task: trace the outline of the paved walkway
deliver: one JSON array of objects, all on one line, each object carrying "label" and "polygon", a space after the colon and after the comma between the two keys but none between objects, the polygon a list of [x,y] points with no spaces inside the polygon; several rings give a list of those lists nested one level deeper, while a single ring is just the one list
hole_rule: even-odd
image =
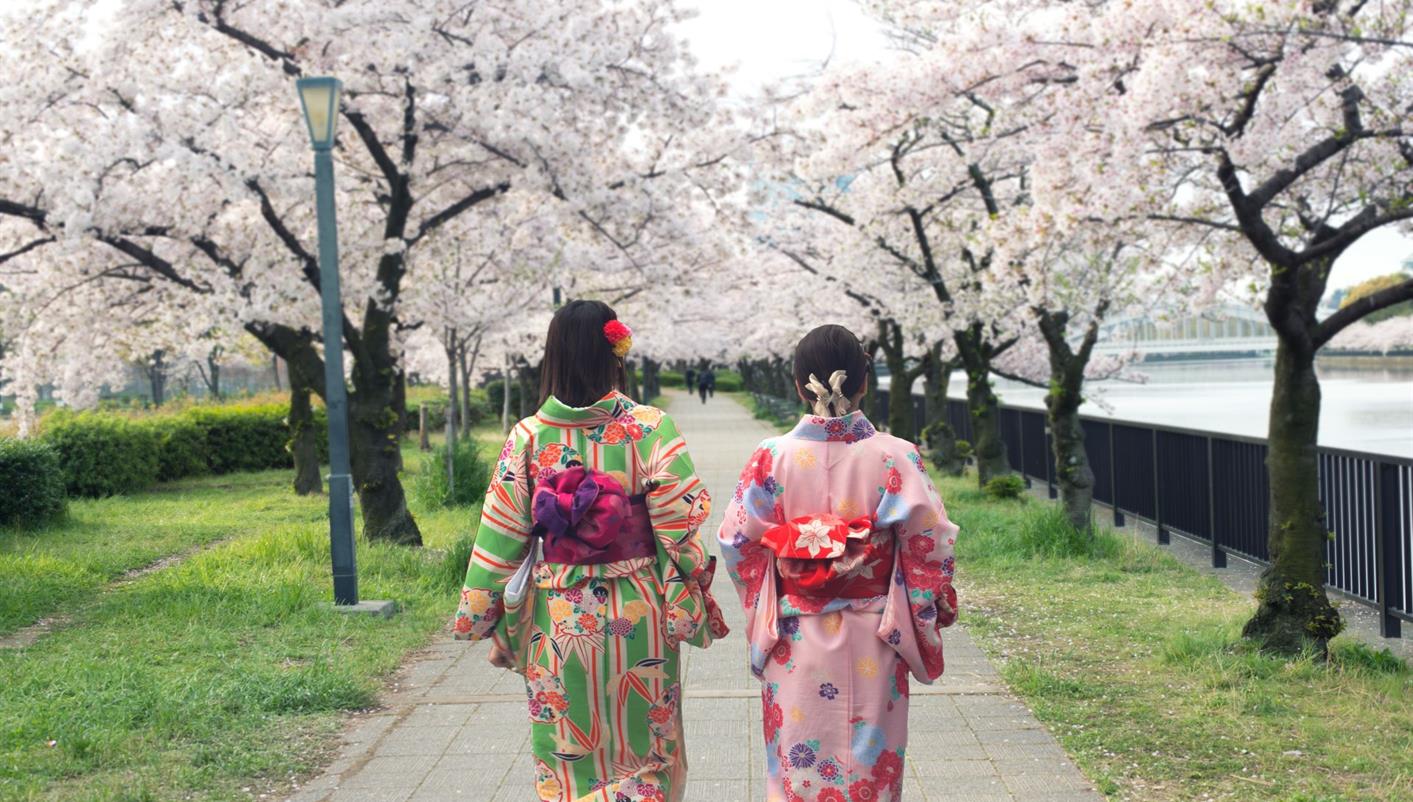
[{"label": "paved walkway", "polygon": [[[426,649],[408,664],[384,698],[382,708],[354,723],[339,756],[324,775],[303,786],[288,802],[391,802],[461,800],[480,802],[527,802],[534,799],[523,686],[519,676],[492,668],[485,661],[487,646],[446,640]],[[1018,800],[1102,800],[1029,710],[1005,689],[992,666],[960,625],[946,632],[947,675],[934,686],[913,685],[904,796],[910,802]],[[746,667],[744,641],[736,634],[705,651],[684,649],[685,734],[690,766],[686,802],[756,802],[764,798],[759,689]],[[670,410],[687,438],[702,477],[723,510],[744,461],[758,440],[775,433],[724,396],[703,404],[680,392],[671,396]],[[742,615],[728,586],[719,595],[733,629],[742,630]],[[707,530],[714,533],[719,519],[715,515]]]}]

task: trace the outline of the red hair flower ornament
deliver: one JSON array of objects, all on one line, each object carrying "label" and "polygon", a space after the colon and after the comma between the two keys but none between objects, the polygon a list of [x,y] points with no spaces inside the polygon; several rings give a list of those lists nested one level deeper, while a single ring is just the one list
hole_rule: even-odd
[{"label": "red hair flower ornament", "polygon": [[627,325],[618,320],[611,320],[604,325],[603,330],[605,337],[612,346],[613,353],[620,358],[626,357],[632,348],[632,331]]}]

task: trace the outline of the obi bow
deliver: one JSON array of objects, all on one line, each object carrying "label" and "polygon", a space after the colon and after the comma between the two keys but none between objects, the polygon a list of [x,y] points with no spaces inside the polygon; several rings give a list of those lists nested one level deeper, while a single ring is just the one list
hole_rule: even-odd
[{"label": "obi bow", "polygon": [[826,513],[801,516],[767,530],[760,541],[780,558],[812,560],[828,560],[842,557],[845,553],[849,540],[862,541],[867,539],[875,526],[869,516],[863,516],[847,521],[836,515]]}]

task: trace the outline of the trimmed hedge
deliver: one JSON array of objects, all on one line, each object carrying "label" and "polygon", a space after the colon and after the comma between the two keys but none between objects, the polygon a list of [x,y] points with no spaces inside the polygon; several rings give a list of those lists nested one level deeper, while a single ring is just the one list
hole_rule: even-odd
[{"label": "trimmed hedge", "polygon": [[65,507],[65,480],[58,453],[49,444],[28,440],[24,441],[0,437],[0,487],[6,488],[0,495],[0,525],[13,525],[28,526],[44,522],[63,514]]},{"label": "trimmed hedge", "polygon": [[156,482],[161,468],[159,441],[156,428],[149,422],[138,422],[117,415],[95,412],[73,413],[62,409],[44,420],[42,439],[57,451],[63,470],[65,484],[69,495],[93,497],[114,495],[144,488]]},{"label": "trimmed hedge", "polygon": [[[137,491],[156,482],[206,474],[275,469],[292,467],[286,405],[267,403],[220,406],[197,406],[175,413],[136,418],[117,413],[57,411],[44,419],[38,440],[51,446],[57,454],[69,495],[99,497]],[[320,457],[327,462],[327,426],[323,408],[313,410]]]},{"label": "trimmed hedge", "polygon": [[288,406],[271,404],[250,406],[213,406],[192,408],[182,415],[203,431],[205,442],[206,462],[210,472],[218,474],[242,471],[251,471],[292,466],[292,458],[287,448],[290,433],[285,421],[288,411]]}]

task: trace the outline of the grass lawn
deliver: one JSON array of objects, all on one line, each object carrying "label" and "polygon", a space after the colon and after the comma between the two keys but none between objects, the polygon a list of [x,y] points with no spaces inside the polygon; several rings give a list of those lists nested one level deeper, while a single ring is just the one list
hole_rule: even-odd
[{"label": "grass lawn", "polygon": [[[317,524],[324,515],[322,501],[297,498],[290,490],[290,473],[274,471],[263,473],[237,474],[173,482],[141,495],[91,500],[71,500],[67,520],[33,531],[0,530],[0,636],[41,618],[81,603],[122,573],[184,550],[260,528],[299,521]],[[239,516],[230,514],[233,508],[241,510]]]},{"label": "grass lawn", "polygon": [[[71,615],[72,621],[22,650],[0,650],[0,800],[63,800],[245,799],[317,764],[344,713],[372,703],[381,678],[443,627],[454,610],[465,555],[449,557],[445,551],[468,540],[477,517],[475,509],[415,510],[428,549],[416,550],[358,541],[361,596],[397,599],[404,611],[388,620],[354,617],[332,612],[324,497],[298,499],[289,489],[289,473],[274,471],[194,480],[127,497],[75,503],[68,521],[39,533],[0,535],[0,613],[6,622],[22,623],[53,610]],[[115,574],[193,545],[219,540],[224,542],[115,588],[103,584]],[[422,460],[413,447],[406,452],[409,470],[416,471]],[[480,439],[499,444],[498,433]]]},{"label": "grass lawn", "polygon": [[1405,663],[1348,640],[1336,640],[1332,661],[1271,659],[1250,651],[1239,639],[1240,628],[1255,603],[1150,546],[1108,532],[1093,540],[1063,538],[1055,506],[1033,500],[998,502],[983,497],[971,476],[940,481],[950,514],[962,528],[957,549],[963,621],[1010,685],[1048,726],[1099,789],[1117,799],[1400,800],[1413,798],[1413,674]]}]

